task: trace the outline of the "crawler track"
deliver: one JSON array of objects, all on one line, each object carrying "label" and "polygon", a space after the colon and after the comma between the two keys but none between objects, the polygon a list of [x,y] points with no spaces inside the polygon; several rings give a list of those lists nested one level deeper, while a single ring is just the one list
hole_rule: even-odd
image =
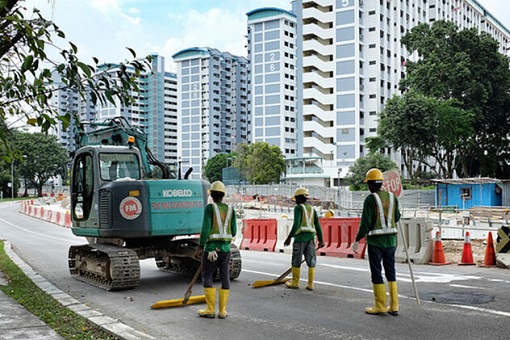
[{"label": "crawler track", "polygon": [[131,289],[139,285],[140,273],[139,259],[135,251],[128,248],[107,244],[96,244],[94,245],[89,245],[71,246],[69,250],[69,267],[71,275],[76,279],[109,291]]}]

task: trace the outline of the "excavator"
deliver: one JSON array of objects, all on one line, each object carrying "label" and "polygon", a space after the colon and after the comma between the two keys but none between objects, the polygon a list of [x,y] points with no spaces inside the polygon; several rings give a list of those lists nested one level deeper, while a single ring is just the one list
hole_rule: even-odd
[{"label": "excavator", "polygon": [[[116,117],[100,122],[80,123],[75,135],[77,149],[74,153],[71,172],[70,201],[71,229],[74,235],[86,238],[87,244],[70,246],[68,260],[71,277],[109,291],[132,289],[140,285],[140,260],[154,258],[157,266],[162,271],[192,275],[200,267],[200,260],[195,258],[195,252],[198,247],[204,209],[208,201],[209,181],[188,179],[191,169],[181,178],[180,169],[172,168],[156,159],[148,147],[146,135],[139,129],[134,127],[123,117]],[[231,243],[230,278],[235,279],[240,275],[242,263],[239,249]]]}]

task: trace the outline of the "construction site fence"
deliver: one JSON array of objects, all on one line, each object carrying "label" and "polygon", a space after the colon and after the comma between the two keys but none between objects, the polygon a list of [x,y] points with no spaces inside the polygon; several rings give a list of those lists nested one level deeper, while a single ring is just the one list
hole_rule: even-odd
[{"label": "construction site fence", "polygon": [[[249,202],[255,200],[276,207],[294,207],[291,199],[295,191],[300,186],[281,183],[280,184],[260,185],[227,185],[227,198],[232,202]],[[350,191],[347,187],[331,188],[319,186],[306,186],[309,193],[309,200],[316,203],[312,205],[321,207],[326,210],[330,208],[339,212],[343,216],[350,211],[353,217],[357,212],[362,210],[364,199],[371,193],[368,191]],[[399,202],[402,209],[414,209],[427,210],[435,206],[435,194],[434,190],[405,190],[403,195],[399,198]]]}]

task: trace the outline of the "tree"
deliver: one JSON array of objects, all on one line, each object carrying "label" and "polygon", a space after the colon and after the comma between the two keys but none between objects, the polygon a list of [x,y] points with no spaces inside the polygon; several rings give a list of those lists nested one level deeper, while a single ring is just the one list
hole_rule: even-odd
[{"label": "tree", "polygon": [[[440,101],[455,99],[458,107],[465,113],[473,114],[474,118],[471,122],[472,135],[463,140],[465,146],[456,156],[456,162],[461,164],[459,176],[468,177],[479,175],[486,176],[494,176],[508,168],[508,132],[510,128],[510,72],[508,59],[498,52],[498,43],[486,33],[479,33],[476,28],[460,30],[453,22],[437,21],[431,25],[421,24],[415,27],[400,40],[410,53],[417,52],[420,58],[417,62],[408,61],[406,65],[407,77],[400,82],[400,89],[405,92],[411,89]],[[470,165],[476,163],[484,165],[478,169]]]},{"label": "tree", "polygon": [[[77,58],[78,47],[70,41],[68,49],[58,47],[56,39],[65,39],[65,35],[56,24],[42,17],[40,11],[35,9],[30,17],[25,14],[24,1],[18,0],[0,1],[0,121],[4,121],[9,116],[21,116],[28,124],[40,126],[43,132],[47,131],[60,120],[66,130],[74,111],[60,116],[50,104],[53,92],[62,89],[72,89],[84,96],[89,93],[93,104],[109,102],[116,106],[116,99],[123,105],[129,105],[133,100],[130,91],[138,91],[136,78],[142,70],[150,69],[150,56],[138,60],[134,51],[128,48],[135,59],[107,67],[102,72],[97,72],[100,61],[93,57],[93,66],[81,61]],[[5,134],[5,129],[0,129],[0,138],[7,149],[8,155],[12,156]],[[48,57],[50,48],[56,48],[62,60],[52,60]],[[52,73],[57,73],[63,85],[59,87],[48,86],[54,83]],[[128,69],[134,70],[134,76],[129,74]]]},{"label": "tree", "polygon": [[364,182],[366,175],[367,171],[372,168],[377,168],[383,172],[390,170],[398,169],[398,165],[389,158],[378,152],[371,152],[362,158],[358,158],[354,164],[349,169],[349,174],[345,178],[346,183],[349,184],[350,190],[367,190],[367,186]]},{"label": "tree", "polygon": [[38,196],[42,198],[44,184],[52,177],[59,175],[64,176],[67,169],[67,165],[70,161],[66,151],[58,142],[56,137],[42,133],[15,133],[14,143],[16,149],[22,153],[23,161],[19,166],[19,170],[22,177],[31,185],[37,189]]},{"label": "tree", "polygon": [[433,111],[434,100],[413,91],[410,91],[401,97],[395,96],[388,100],[383,111],[381,112],[378,132],[381,137],[396,149],[400,149],[407,172],[412,181],[415,176],[412,165],[416,162],[422,163],[427,154],[427,150],[434,143],[433,126],[434,128]]},{"label": "tree", "polygon": [[257,142],[249,145],[243,143],[236,149],[238,156],[234,162],[235,166],[240,168],[240,171],[243,177],[253,184],[262,184],[279,183],[281,176],[285,169],[285,164],[281,150],[278,146],[272,146],[264,142]]},{"label": "tree", "polygon": [[[463,155],[468,149],[468,142],[473,134],[473,126],[474,114],[468,110],[463,110],[456,99],[441,100],[421,94],[412,89],[400,96],[396,96],[390,99],[381,113],[378,132],[381,139],[396,149],[400,149],[407,172],[413,183],[420,173],[421,164],[425,164],[433,169],[438,168],[437,178],[452,178],[454,169],[454,161],[455,155]],[[376,145],[377,138],[369,144]],[[435,160],[434,164],[429,163],[430,158]]]},{"label": "tree", "polygon": [[224,154],[218,154],[208,160],[204,169],[204,178],[207,178],[211,183],[215,181],[223,181],[222,174],[222,170],[227,167],[227,161],[230,155]]}]

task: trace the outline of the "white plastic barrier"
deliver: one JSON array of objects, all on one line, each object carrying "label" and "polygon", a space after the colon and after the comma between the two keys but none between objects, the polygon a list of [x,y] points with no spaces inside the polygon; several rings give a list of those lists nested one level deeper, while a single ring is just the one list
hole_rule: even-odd
[{"label": "white plastic barrier", "polygon": [[285,247],[284,242],[290,232],[292,228],[293,223],[293,219],[289,219],[283,215],[277,221],[278,225],[277,234],[277,242],[275,248],[275,252],[286,253],[292,253],[292,245]]},{"label": "white plastic barrier", "polygon": [[406,250],[404,246],[403,237],[407,246],[407,252],[409,256],[409,260],[413,263],[418,264],[422,264],[430,262],[432,258],[433,246],[434,239],[433,239],[432,234],[433,226],[432,221],[422,218],[403,218],[400,222],[401,227],[397,237],[397,247],[395,257],[396,261],[404,263],[407,262]]}]

